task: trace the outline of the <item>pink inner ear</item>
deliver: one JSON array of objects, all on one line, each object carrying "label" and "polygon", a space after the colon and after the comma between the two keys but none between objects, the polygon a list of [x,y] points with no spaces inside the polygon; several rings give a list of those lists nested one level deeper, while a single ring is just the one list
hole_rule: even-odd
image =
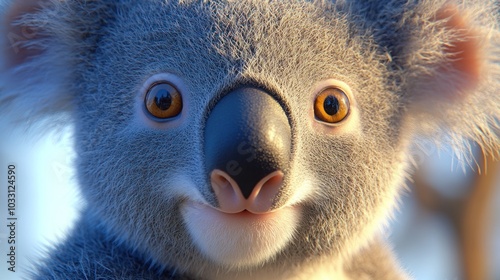
[{"label": "pink inner ear", "polygon": [[465,79],[462,86],[466,88],[474,88],[478,83],[481,75],[482,63],[480,43],[478,39],[478,35],[457,8],[454,6],[449,5],[439,11],[436,16],[437,20],[447,19],[445,27],[455,32],[458,36],[457,40],[446,46],[445,50],[448,54],[453,68],[463,74]]},{"label": "pink inner ear", "polygon": [[44,0],[24,0],[22,1],[14,1],[4,19],[3,25],[7,27],[5,28],[6,34],[4,34],[4,38],[6,38],[3,49],[6,60],[7,67],[14,67],[23,63],[29,58],[40,54],[40,51],[23,47],[23,44],[31,40],[38,39],[42,36],[36,32],[38,31],[26,26],[13,25],[13,23],[20,19],[25,14],[36,12],[37,9],[41,8],[44,3]]}]

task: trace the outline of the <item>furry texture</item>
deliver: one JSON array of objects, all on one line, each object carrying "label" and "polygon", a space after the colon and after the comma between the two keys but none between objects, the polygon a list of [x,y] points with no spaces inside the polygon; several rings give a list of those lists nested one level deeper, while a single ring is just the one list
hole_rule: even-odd
[{"label": "furry texture", "polygon": [[[360,279],[405,279],[378,236],[393,208],[409,162],[408,151],[416,135],[430,135],[439,142],[449,142],[460,150],[467,150],[462,140],[470,139],[479,143],[483,149],[498,155],[500,144],[499,135],[500,95],[496,93],[498,86],[498,37],[496,4],[477,1],[456,4],[438,0],[408,1],[174,1],[144,0],[94,1],[65,0],[34,3],[38,8],[8,18],[4,34],[13,35],[12,25],[28,27],[35,36],[7,36],[0,94],[0,108],[22,122],[67,114],[75,125],[78,177],[87,206],[80,221],[64,243],[56,246],[35,274],[40,279],[159,278],[176,279],[317,279],[330,277]],[[224,264],[205,256],[195,244],[186,226],[184,206],[188,200],[217,206],[217,201],[204,172],[202,147],[204,123],[211,104],[230,89],[248,83],[267,89],[282,101],[291,124],[293,149],[290,167],[274,208],[298,207],[300,215],[291,232],[293,236],[284,246],[251,264]],[[144,116],[143,89],[145,81],[159,73],[167,73],[182,91],[186,106],[181,119],[171,123],[157,123]],[[353,116],[343,126],[331,127],[319,123],[310,115],[318,84],[333,78],[348,85],[353,105]],[[280,232],[264,232],[271,238],[280,239]],[[229,236],[226,244],[238,244],[238,238]],[[5,12],[16,8],[14,3],[5,7]],[[29,57],[19,50],[31,50]]]}]

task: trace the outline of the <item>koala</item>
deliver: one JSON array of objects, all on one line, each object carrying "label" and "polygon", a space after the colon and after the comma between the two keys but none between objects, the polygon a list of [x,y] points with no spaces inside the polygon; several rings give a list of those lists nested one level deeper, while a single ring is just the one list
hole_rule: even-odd
[{"label": "koala", "polygon": [[226,1],[220,0],[95,0],[6,1],[2,6],[2,72],[0,80],[0,112],[13,121],[52,128],[70,124],[74,127],[77,178],[85,205],[78,221],[60,244],[54,244],[33,270],[33,279],[409,279],[408,274],[398,265],[386,240],[387,225],[413,166],[411,150],[419,138],[426,137],[468,155],[468,141],[477,142],[483,150],[497,157],[500,149],[499,40],[496,1],[391,0],[387,1],[341,0]]}]

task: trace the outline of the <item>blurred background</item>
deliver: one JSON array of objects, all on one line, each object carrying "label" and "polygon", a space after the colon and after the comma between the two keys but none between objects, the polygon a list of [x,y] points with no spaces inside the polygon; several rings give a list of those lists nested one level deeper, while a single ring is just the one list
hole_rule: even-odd
[{"label": "blurred background", "polygon": [[[446,149],[439,150],[430,144],[414,152],[418,170],[400,200],[400,207],[391,224],[390,240],[404,268],[417,280],[500,279],[500,180],[498,163],[491,162],[476,151],[476,162],[464,165]],[[76,186],[72,162],[74,158],[71,141],[71,128],[64,128],[57,132],[42,135],[18,129],[0,119],[0,234],[0,279],[21,279],[26,276],[32,263],[37,262],[49,244],[62,241],[77,216],[82,205]],[[7,254],[8,250],[7,205],[7,166],[13,162],[16,166],[17,174],[16,215],[18,219],[16,226],[16,273],[8,272]],[[487,173],[479,176],[476,171],[486,161],[488,165]]]}]

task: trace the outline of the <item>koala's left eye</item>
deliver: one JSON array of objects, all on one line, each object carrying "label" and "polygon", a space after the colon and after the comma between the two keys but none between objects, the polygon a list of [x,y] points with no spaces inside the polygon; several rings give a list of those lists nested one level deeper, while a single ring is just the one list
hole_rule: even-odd
[{"label": "koala's left eye", "polygon": [[314,108],[315,117],[319,120],[325,122],[334,124],[340,122],[346,118],[350,110],[350,104],[349,99],[345,92],[338,88],[334,87],[330,87],[325,89],[317,96],[315,101]]},{"label": "koala's left eye", "polygon": [[178,89],[169,83],[165,82],[157,83],[150,87],[146,95],[145,100],[145,106],[148,112],[154,117],[161,119],[168,119],[177,116],[181,113],[183,106],[182,98],[181,94]]}]

